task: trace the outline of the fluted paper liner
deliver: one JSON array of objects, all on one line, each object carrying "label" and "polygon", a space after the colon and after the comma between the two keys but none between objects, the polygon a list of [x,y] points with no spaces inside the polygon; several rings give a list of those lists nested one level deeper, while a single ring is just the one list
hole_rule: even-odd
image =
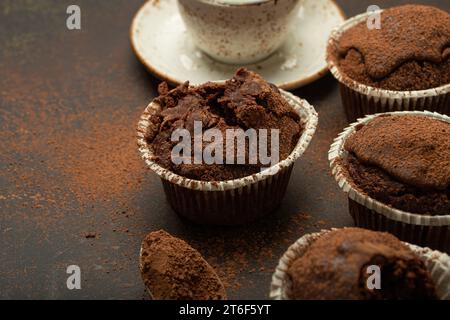
[{"label": "fluted paper liner", "polygon": [[[328,53],[327,60],[329,69],[335,78],[339,81],[342,101],[348,120],[351,122],[368,114],[397,111],[421,111],[428,110],[450,115],[450,84],[444,85],[440,87],[424,90],[414,91],[395,91],[372,87],[357,82],[339,71],[338,63],[333,56]],[[367,19],[371,13],[365,13],[356,16],[348,20],[338,27],[333,30],[329,39],[329,47],[336,47],[340,39],[344,32]]]},{"label": "fluted paper liner", "polygon": [[448,252],[450,248],[450,213],[447,215],[437,215],[435,216],[411,213],[396,209],[372,198],[355,187],[350,178],[346,173],[346,169],[336,160],[340,158],[345,158],[348,154],[344,147],[346,139],[355,132],[357,126],[367,124],[378,116],[389,115],[413,115],[427,117],[443,121],[450,123],[450,117],[436,113],[425,111],[403,111],[377,114],[367,116],[350,125],[336,138],[330,149],[328,157],[333,174],[339,186],[349,197],[349,208],[357,226],[382,231],[388,231],[392,233],[402,240]]},{"label": "fluted paper liner", "polygon": [[264,171],[244,178],[226,181],[212,182],[201,181],[189,179],[176,174],[162,167],[155,162],[155,158],[145,139],[145,134],[149,125],[149,116],[159,110],[160,106],[154,102],[149,104],[140,118],[137,131],[139,151],[149,168],[161,178],[168,201],[176,212],[192,221],[203,224],[230,225],[248,223],[276,209],[280,203],[285,193],[294,163],[306,150],[315,132],[318,121],[318,116],[314,108],[308,102],[297,97],[290,93],[280,89],[282,95],[299,115],[302,123],[303,132],[295,148],[289,156],[275,165]]},{"label": "fluted paper liner", "polygon": [[[303,255],[311,244],[323,235],[335,229],[331,230],[323,230],[320,232],[305,235],[299,239],[292,245],[288,249],[279,261],[278,265],[272,277],[270,292],[270,298],[274,300],[289,300],[291,282],[287,273],[288,269],[294,261]],[[444,300],[450,300],[450,258],[447,254],[432,250],[428,248],[424,248],[404,242],[425,264],[434,282],[439,299]]]}]

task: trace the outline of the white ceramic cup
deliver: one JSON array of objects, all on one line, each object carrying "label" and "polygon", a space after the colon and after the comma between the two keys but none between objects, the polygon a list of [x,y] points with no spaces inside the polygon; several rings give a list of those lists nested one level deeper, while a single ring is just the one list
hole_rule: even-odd
[{"label": "white ceramic cup", "polygon": [[298,11],[301,0],[178,0],[180,12],[192,40],[196,46],[214,59],[225,63],[242,65],[257,62],[271,55],[282,45],[290,31],[292,23]]}]

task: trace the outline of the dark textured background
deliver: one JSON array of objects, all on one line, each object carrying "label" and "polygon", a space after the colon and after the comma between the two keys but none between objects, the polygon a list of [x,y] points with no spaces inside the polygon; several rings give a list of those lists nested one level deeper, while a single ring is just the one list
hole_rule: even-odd
[{"label": "dark textured background", "polygon": [[[304,156],[296,165],[286,197],[279,211],[255,225],[237,228],[210,228],[195,226],[178,218],[165,201],[160,181],[142,165],[132,176],[140,181],[138,188],[128,188],[119,202],[105,190],[96,190],[93,198],[86,200],[67,186],[67,178],[45,158],[47,149],[24,153],[25,148],[11,148],[11,138],[24,143],[57,135],[64,138],[64,133],[90,129],[85,127],[95,114],[114,115],[129,132],[111,130],[110,135],[123,135],[133,143],[134,130],[139,114],[154,96],[158,81],[148,74],[135,58],[129,45],[128,30],[133,16],[143,0],[35,0],[0,0],[0,298],[139,299],[147,299],[137,266],[140,241],[148,232],[162,228],[187,240],[210,260],[230,285],[229,294],[231,298],[263,299],[268,296],[271,275],[280,255],[302,234],[325,228],[351,225],[345,197],[338,189],[328,170],[327,152],[333,139],[346,125],[336,82],[329,75],[313,84],[294,92],[312,103],[320,114],[320,125],[312,144]],[[80,5],[82,12],[82,31],[69,32],[65,27],[66,7],[73,3]],[[66,287],[66,266],[76,264],[82,268],[82,291],[69,291]],[[339,0],[348,17],[363,12],[374,1],[358,0]],[[52,121],[30,116],[41,109],[55,119],[64,117],[65,121]],[[420,1],[450,10],[450,1]],[[382,8],[410,1],[377,1]],[[55,124],[47,130],[37,130],[45,121]],[[121,153],[121,145],[111,145],[108,151]],[[130,160],[133,164],[141,161],[136,151]],[[22,125],[11,124],[11,117],[24,121]],[[58,150],[59,137],[48,150]],[[71,165],[70,158],[78,154],[67,155],[67,166]],[[95,233],[95,238],[86,238],[87,233]]]}]

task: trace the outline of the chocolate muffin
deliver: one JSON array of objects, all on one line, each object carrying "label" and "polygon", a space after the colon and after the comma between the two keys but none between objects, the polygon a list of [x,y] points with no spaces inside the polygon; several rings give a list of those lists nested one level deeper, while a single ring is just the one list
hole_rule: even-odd
[{"label": "chocolate muffin", "polygon": [[429,89],[439,87],[450,83],[450,14],[435,7],[419,5],[405,5],[384,10],[381,14],[381,29],[368,28],[366,19],[344,32],[338,42],[329,47],[329,59],[333,59],[340,71],[356,82],[373,87],[397,91],[408,91]]},{"label": "chocolate muffin", "polygon": [[407,212],[429,215],[450,215],[450,124],[442,121],[421,116],[408,115],[398,116],[390,115],[378,117],[361,127],[346,140],[344,147],[349,154],[342,161],[349,177],[356,189],[383,203]]},{"label": "chocolate muffin", "polygon": [[[195,180],[208,181],[222,181],[242,178],[260,172],[264,165],[257,159],[251,159],[248,142],[242,149],[233,143],[232,157],[245,159],[242,163],[235,162],[231,164],[227,162],[210,164],[203,163],[195,163],[193,151],[189,162],[176,164],[171,157],[173,148],[179,142],[173,142],[171,138],[174,131],[178,129],[185,129],[190,132],[192,151],[195,147],[195,132],[194,121],[201,121],[203,134],[214,129],[221,131],[223,138],[223,159],[228,159],[226,154],[227,134],[227,129],[255,130],[259,141],[260,133],[259,129],[268,129],[268,149],[270,151],[271,129],[279,129],[279,152],[278,157],[280,161],[288,157],[297,144],[302,132],[299,116],[283,97],[277,87],[268,83],[257,74],[245,69],[239,69],[232,79],[222,84],[210,82],[196,87],[190,87],[188,82],[170,91],[164,82],[159,88],[160,96],[154,101],[160,105],[160,110],[149,118],[150,125],[146,135],[146,140],[155,156],[155,161],[161,166],[181,176]],[[205,150],[207,144],[203,144],[201,151]]]},{"label": "chocolate muffin", "polygon": [[[332,231],[324,234],[310,245],[305,253],[293,262],[288,271],[292,286],[288,298],[302,300],[398,300],[421,299],[437,299],[434,283],[422,260],[413,253],[410,249],[391,234],[371,231],[357,228],[348,228]],[[380,289],[371,289],[367,284],[372,272],[368,272],[368,266],[379,266],[381,285]]]}]

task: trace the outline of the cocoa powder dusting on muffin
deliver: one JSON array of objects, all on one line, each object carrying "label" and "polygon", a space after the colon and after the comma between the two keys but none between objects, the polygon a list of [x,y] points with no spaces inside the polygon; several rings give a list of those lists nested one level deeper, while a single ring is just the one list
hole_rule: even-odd
[{"label": "cocoa powder dusting on muffin", "polygon": [[344,147],[351,154],[343,161],[352,182],[361,190],[376,199],[399,209],[411,212],[435,215],[450,213],[450,123],[422,116],[404,115],[402,116],[380,116],[366,124],[348,138]]},{"label": "cocoa powder dusting on muffin", "polygon": [[[309,246],[304,254],[295,260],[287,271],[292,283],[289,295],[290,299],[321,300],[361,300],[424,299],[437,299],[434,283],[424,263],[407,247],[391,234],[371,231],[357,228],[347,228],[329,232],[321,236]],[[381,272],[381,288],[375,290],[368,288],[367,283],[368,278],[367,267],[377,265]]]},{"label": "cocoa powder dusting on muffin", "polygon": [[161,300],[221,300],[226,299],[226,294],[224,286],[214,270],[203,258],[198,251],[194,249],[184,241],[174,237],[164,231],[157,231],[149,234],[143,241],[140,262],[141,273],[145,284],[151,293],[154,299]]},{"label": "cocoa powder dusting on muffin", "polygon": [[344,74],[356,81],[370,86],[397,91],[422,90],[442,86],[450,83],[450,61],[449,57],[450,37],[450,14],[442,10],[433,7],[420,5],[405,5],[384,10],[381,14],[381,29],[369,29],[365,20],[344,32],[335,47],[331,46],[329,53],[337,62],[339,67]]},{"label": "cocoa powder dusting on muffin", "polygon": [[404,115],[402,116],[390,116],[378,117],[361,128],[346,141],[345,148],[356,155],[359,159],[365,163],[378,166],[394,177],[405,183],[424,188],[435,188],[444,191],[450,183],[450,123],[422,116]]}]

